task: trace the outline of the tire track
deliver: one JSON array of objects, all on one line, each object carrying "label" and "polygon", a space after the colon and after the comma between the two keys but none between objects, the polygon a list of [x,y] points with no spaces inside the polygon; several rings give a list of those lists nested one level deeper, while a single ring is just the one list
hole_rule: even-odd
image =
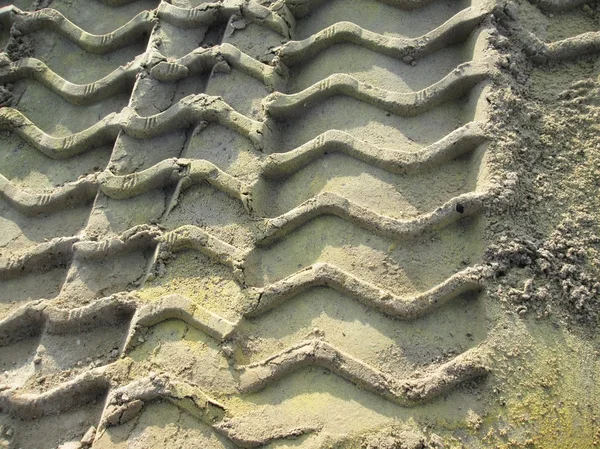
[{"label": "tire track", "polygon": [[[262,362],[236,367],[235,371],[239,374],[239,390],[242,395],[263,389],[277,379],[308,364],[322,366],[357,385],[404,406],[413,406],[440,394],[457,382],[482,375],[487,371],[485,349],[476,348],[436,368],[429,374],[416,380],[397,380],[320,340],[313,340],[300,343]],[[169,319],[180,319],[220,341],[229,339],[239,323],[232,323],[197,305],[187,298],[171,295],[150,306],[140,306],[133,316],[136,304],[128,299],[104,298],[80,309],[66,310],[49,308],[39,302],[25,307],[12,316],[0,322],[0,341],[3,345],[11,344],[27,336],[33,325],[43,329],[43,334],[81,333],[93,327],[110,325],[114,322],[130,321],[128,336],[120,350],[125,354],[134,348],[142,329]],[[72,407],[77,397],[95,397],[106,394],[108,389],[116,386],[110,379],[111,371],[118,370],[120,365],[132,363],[124,358],[82,374],[52,390],[35,396],[20,395],[20,401],[15,400],[16,389],[6,391],[0,398],[0,406],[6,411],[25,419],[31,419],[50,413],[59,413]],[[107,424],[121,424],[126,421],[118,418],[124,409],[109,405],[104,412],[105,418],[100,422]],[[137,407],[156,398],[144,393],[136,398],[143,402]],[[113,396],[127,390],[134,392],[139,389],[127,386],[115,390]],[[440,373],[452,371],[452,378]],[[62,409],[56,410],[59,396]],[[106,404],[114,404],[109,398]],[[99,313],[103,320],[98,320]]]},{"label": "tire track", "polygon": [[[540,65],[555,62],[572,60],[586,55],[598,53],[600,50],[600,31],[590,31],[576,34],[573,36],[549,42],[545,42],[536,35],[521,25],[520,22],[515,22],[513,17],[504,10],[505,23],[521,42],[524,51],[534,64]],[[542,13],[565,12],[576,8],[586,2],[576,1],[542,1],[533,3],[539,6]]]},{"label": "tire track", "polygon": [[25,58],[15,63],[11,63],[8,68],[0,71],[0,82],[14,82],[21,79],[30,78],[39,82],[52,91],[73,104],[82,105],[91,104],[127,91],[132,88],[135,77],[140,70],[143,63],[143,58],[139,58],[126,66],[120,67],[104,77],[92,83],[80,85],[69,82],[55,73],[43,62],[34,58]]},{"label": "tire track", "polygon": [[302,41],[291,41],[285,44],[279,49],[278,53],[283,62],[290,67],[313,57],[327,48],[342,42],[349,42],[398,59],[409,57],[416,59],[423,57],[450,44],[462,41],[470,34],[490,11],[469,8],[457,14],[439,27],[427,34],[415,39],[406,39],[387,37],[364,29],[350,22],[340,22]]},{"label": "tire track", "polygon": [[102,54],[109,53],[128,45],[149,34],[156,24],[156,14],[152,11],[145,11],[140,13],[126,24],[107,34],[97,35],[86,32],[57,11],[52,9],[44,9],[31,13],[27,13],[13,8],[14,20],[13,29],[23,34],[33,33],[42,29],[49,29],[62,35],[76,44],[89,53]]},{"label": "tire track", "polygon": [[[163,161],[145,170],[127,175],[118,176],[109,171],[97,173],[55,189],[42,192],[31,192],[20,188],[0,174],[0,193],[11,205],[24,214],[32,216],[52,213],[92,200],[99,189],[112,199],[125,199],[182,182],[187,186],[205,182],[239,200],[249,209],[252,198],[258,195],[252,193],[253,186],[243,184],[208,161],[185,159],[172,159]],[[287,153],[273,153],[266,158],[261,168],[260,176],[270,179],[285,178],[326,154],[338,152],[351,156],[388,171],[401,174],[441,164],[475,148],[487,140],[479,122],[473,122],[457,130],[438,142],[417,153],[411,153],[375,147],[359,140],[342,131],[328,131],[310,142]]]},{"label": "tire track", "polygon": [[[106,55],[148,36],[148,49],[133,62],[92,83],[78,85],[61,78],[40,60],[25,58],[2,68],[0,81],[11,82],[30,77],[74,104],[91,104],[125,91],[131,94],[128,106],[78,133],[57,137],[45,133],[15,107],[0,110],[0,128],[14,133],[48,157],[66,161],[105,144],[114,146],[109,167],[50,191],[21,189],[10,177],[0,176],[0,196],[19,212],[35,217],[94,201],[86,228],[74,237],[54,239],[0,262],[0,278],[7,279],[51,269],[55,264],[70,266],[60,297],[66,309],[34,301],[0,323],[0,343],[5,346],[30,337],[30,330],[37,327],[40,335],[61,335],[128,322],[128,329],[118,348],[118,360],[85,370],[71,379],[32,394],[19,387],[0,392],[0,408],[9,415],[27,419],[66,412],[99,400],[104,402],[93,441],[99,442],[111,428],[132,420],[150,403],[168,401],[192,415],[238,447],[258,447],[277,440],[330,432],[327,416],[300,424],[284,414],[271,427],[258,425],[254,434],[240,429],[245,414],[234,401],[247,401],[264,388],[278,389],[278,381],[307,366],[321,367],[362,390],[404,407],[415,407],[456,389],[467,380],[483,377],[491,371],[488,342],[460,351],[444,363],[433,363],[404,377],[381,362],[369,363],[320,336],[303,339],[282,350],[273,348],[271,356],[255,363],[239,362],[236,354],[243,354],[250,337],[239,330],[246,323],[312,289],[325,287],[393,319],[409,321],[435,314],[436,310],[464,294],[475,295],[483,289],[479,267],[445,267],[452,275],[415,294],[403,294],[385,278],[373,283],[374,274],[364,275],[320,258],[274,281],[259,283],[248,273],[262,253],[310,221],[332,215],[401,246],[411,244],[407,241],[458,223],[470,230],[468,216],[481,216],[487,202],[493,200],[498,190],[479,181],[482,165],[470,164],[474,181],[466,188],[457,185],[448,190],[448,201],[411,219],[397,219],[395,210],[382,213],[351,196],[324,190],[272,217],[255,204],[268,204],[279,188],[301,170],[313,171],[313,164],[327,164],[329,153],[339,153],[400,177],[423,169],[438,169],[457,158],[485,154],[485,114],[477,96],[494,70],[494,61],[477,55],[428,87],[408,92],[347,73],[328,74],[303,90],[292,87],[302,65],[333,46],[346,42],[409,64],[454,44],[462,45],[492,11],[490,4],[471,5],[423,36],[412,39],[390,37],[349,22],[339,22],[301,41],[293,40],[305,17],[321,14],[322,0],[289,0],[265,6],[254,1],[230,1],[183,8],[163,1],[155,10],[144,11],[115,31],[100,36],[87,33],[53,9],[31,13],[13,12],[14,29],[26,35],[45,28],[64,36],[86,51]],[[351,125],[327,128],[298,146],[286,131],[305,115],[340,107],[332,98],[356,99],[381,113],[414,118],[414,124],[432,119],[426,112],[471,96],[472,116],[437,141],[416,151],[402,143],[386,146],[376,134],[352,129]],[[233,375],[235,392],[223,390],[226,381],[203,382],[163,373],[143,376],[137,354],[145,354],[144,335],[152,328],[169,325],[176,320],[216,340],[216,352],[230,362],[222,376]],[[160,266],[185,252],[200,253],[209,261],[228,267],[242,294],[242,310],[235,319],[222,316],[193,297],[170,292],[150,303],[140,299],[151,276],[161,284]],[[199,204],[191,220],[181,209],[187,198],[206,187],[225,194],[244,208],[239,222],[220,225],[210,205]],[[219,91],[238,76],[235,71],[256,81],[262,89],[248,87],[236,104],[223,100]],[[407,10],[425,7],[431,1],[381,0],[384,4]],[[208,78],[205,90],[182,96],[186,86],[197,76]],[[226,235],[237,230],[248,236],[244,245]],[[302,259],[291,252],[281,264],[291,266]],[[110,8],[128,4],[130,0],[104,0]],[[351,255],[353,234],[340,251]],[[199,43],[190,53],[187,42],[194,35]],[[121,289],[136,292],[99,299]],[[362,113],[357,109],[346,112],[350,119]],[[198,141],[212,149],[198,152]],[[227,293],[214,299],[227,304]],[[176,212],[182,225],[169,219]],[[225,156],[215,157],[222,144]],[[87,299],[89,306],[75,307]]]}]

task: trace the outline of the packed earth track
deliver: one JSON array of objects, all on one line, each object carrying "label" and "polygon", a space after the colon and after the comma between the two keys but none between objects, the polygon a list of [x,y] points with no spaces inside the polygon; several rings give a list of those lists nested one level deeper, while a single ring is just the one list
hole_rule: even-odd
[{"label": "packed earth track", "polygon": [[0,3],[0,251],[0,446],[14,448],[382,448],[593,447],[598,444],[600,343],[594,332],[600,316],[599,162],[596,137],[600,11],[595,3],[378,0],[170,0],[40,0]]}]

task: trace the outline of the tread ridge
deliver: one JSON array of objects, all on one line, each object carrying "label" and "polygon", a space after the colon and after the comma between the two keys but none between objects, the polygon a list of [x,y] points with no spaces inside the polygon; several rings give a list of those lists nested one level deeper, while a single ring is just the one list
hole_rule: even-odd
[{"label": "tread ridge", "polygon": [[143,117],[138,115],[129,107],[123,109],[123,121],[122,128],[124,132],[135,138],[142,139],[154,137],[176,129],[187,128],[202,121],[216,122],[233,130],[250,139],[256,148],[261,151],[272,146],[273,136],[267,122],[261,122],[251,119],[236,111],[219,97],[202,94],[194,94],[183,98],[163,112],[152,116]]},{"label": "tread ridge", "polygon": [[257,245],[266,246],[272,244],[316,217],[324,215],[333,215],[380,235],[391,238],[404,238],[413,237],[427,231],[441,228],[459,219],[479,212],[490,195],[489,192],[471,192],[460,195],[448,201],[430,213],[423,214],[412,220],[400,220],[378,214],[333,192],[324,192],[310,199],[286,213],[276,218],[267,219],[265,232],[257,241]]},{"label": "tread ridge", "polygon": [[229,71],[231,66],[259,80],[268,87],[274,90],[279,90],[284,86],[287,75],[284,68],[281,64],[269,65],[262,62],[245,53],[232,44],[222,43],[208,48],[199,48],[180,58],[173,61],[162,61],[152,68],[151,73],[155,78],[165,81],[174,81],[202,73],[209,73],[217,67],[222,71]]},{"label": "tread ridge", "polygon": [[139,225],[131,228],[116,236],[101,240],[82,240],[75,243],[73,248],[75,260],[92,260],[112,256],[126,252],[142,249],[146,249],[158,243],[163,233],[157,226],[147,225]]},{"label": "tread ridge", "polygon": [[486,142],[487,138],[482,122],[471,122],[449,134],[437,142],[417,152],[408,152],[379,147],[358,139],[346,132],[337,130],[328,130],[314,139],[295,149],[285,153],[274,153],[269,155],[263,163],[261,169],[261,176],[268,179],[279,179],[287,177],[326,154],[335,152],[344,154],[390,172],[401,174],[405,173],[409,170],[418,170],[422,168],[427,168],[434,164],[439,164],[461,155],[475,147]]},{"label": "tread ridge", "polygon": [[124,25],[109,33],[98,35],[89,33],[76,25],[55,9],[46,8],[30,13],[21,11],[15,8],[16,12],[13,28],[24,34],[29,34],[42,29],[48,28],[62,35],[76,44],[85,51],[96,54],[104,54],[112,52],[137,40],[145,34],[149,34],[157,22],[156,12],[152,11],[145,11],[141,12]]},{"label": "tread ridge", "polygon": [[0,109],[0,128],[14,132],[45,155],[53,159],[66,159],[80,154],[94,148],[113,142],[116,138],[120,130],[120,116],[117,112],[109,114],[91,127],[80,132],[71,134],[64,137],[55,137],[45,133],[19,111],[13,108],[7,107]]},{"label": "tread ridge", "polygon": [[166,22],[181,28],[191,28],[225,22],[232,16],[240,16],[252,22],[274,31],[286,38],[290,37],[292,32],[289,24],[278,14],[274,11],[253,0],[227,0],[222,2],[205,3],[193,8],[182,8],[166,2],[161,2],[157,10],[158,17]]},{"label": "tread ridge", "polygon": [[84,105],[91,104],[124,92],[133,87],[136,75],[139,71],[143,63],[144,55],[140,55],[132,62],[116,69],[108,75],[92,83],[84,84],[74,84],[64,79],[51,70],[44,62],[34,58],[24,58],[15,63],[11,63],[8,67],[0,69],[0,82],[12,82],[29,77],[39,82],[52,91],[71,103],[78,105]]},{"label": "tread ridge", "polygon": [[292,438],[319,430],[316,426],[301,426],[288,429],[280,428],[259,431],[256,435],[246,435],[238,430],[230,418],[226,418],[226,408],[195,385],[177,377],[173,378],[165,374],[142,377],[122,386],[118,386],[119,369],[124,367],[122,362],[116,362],[111,365],[94,369],[43,393],[23,393],[14,389],[0,392],[0,407],[4,412],[22,419],[34,419],[39,417],[63,412],[92,401],[102,395],[107,395],[106,404],[100,419],[99,434],[108,427],[124,424],[138,415],[145,404],[157,400],[166,400],[203,422],[239,447],[250,448],[262,446],[276,440]]},{"label": "tread ridge", "polygon": [[264,106],[268,113],[276,118],[285,118],[296,117],[305,113],[306,109],[332,96],[343,95],[365,102],[388,112],[402,116],[415,116],[443,103],[461,96],[490,75],[491,64],[487,61],[466,62],[459,66],[441,80],[430,86],[417,92],[409,93],[402,93],[385,90],[362,82],[350,75],[337,73],[330,76],[316,83],[299,93],[291,94],[274,93],[265,99]]},{"label": "tread ridge", "polygon": [[208,310],[196,303],[191,299],[178,294],[172,294],[160,298],[151,304],[138,308],[132,320],[129,336],[125,345],[126,350],[133,348],[137,344],[137,337],[141,329],[150,327],[169,319],[177,319],[183,321],[220,342],[227,340],[235,332],[238,322],[232,322]]},{"label": "tread ridge", "polygon": [[185,225],[171,231],[166,232],[161,230],[156,226],[146,225],[138,225],[117,236],[100,241],[79,241],[72,246],[75,258],[79,260],[93,260],[139,249],[146,249],[159,244],[170,251],[175,252],[191,249],[196,250],[226,266],[236,269],[240,265],[244,255],[242,251],[210,234],[202,229],[192,225]]},{"label": "tread ridge", "polygon": [[408,320],[419,318],[440,307],[463,293],[479,291],[481,287],[479,283],[480,270],[476,268],[468,268],[459,272],[425,292],[409,297],[401,297],[396,294],[357,277],[334,265],[326,263],[316,263],[301,270],[281,280],[262,288],[255,289],[254,300],[247,306],[244,316],[253,317],[259,316],[302,293],[314,287],[327,287],[338,291],[380,312],[397,319]]},{"label": "tread ridge", "polygon": [[42,243],[19,254],[15,254],[0,258],[0,280],[5,280],[15,278],[27,273],[38,272],[44,272],[68,263],[73,255],[73,247],[80,237],[62,237],[55,238],[47,242]]},{"label": "tread ridge", "polygon": [[222,435],[239,447],[246,448],[253,448],[265,445],[276,440],[292,438],[319,430],[316,426],[301,426],[288,429],[284,428],[279,428],[272,430],[263,429],[252,435],[246,435],[238,430],[230,418],[226,418],[227,408],[210,397],[204,391],[193,384],[177,377],[173,379],[166,375],[151,375],[111,391],[107,402],[111,404],[104,410],[100,428],[121,424],[135,417],[141,410],[145,403],[160,399],[165,399],[180,408],[186,411],[209,426],[216,432]]},{"label": "tread ridge", "polygon": [[97,300],[88,305],[73,309],[67,309],[49,306],[42,301],[35,301],[22,307],[8,317],[0,321],[0,346],[5,346],[20,340],[31,332],[32,328],[36,331],[52,334],[66,334],[74,332],[79,332],[102,325],[108,325],[131,318],[135,309],[135,304],[131,301],[116,297],[105,297]]},{"label": "tread ridge", "polygon": [[52,159],[66,159],[114,141],[120,130],[137,139],[146,139],[155,137],[177,129],[186,128],[204,121],[216,122],[248,138],[257,150],[272,153],[276,139],[276,133],[269,119],[262,121],[256,121],[236,111],[219,97],[202,94],[195,94],[183,98],[163,112],[150,116],[140,116],[129,106],[118,113],[112,112],[88,129],[62,137],[56,137],[46,134],[18,110],[8,107],[0,109],[0,128],[16,132],[22,138]]},{"label": "tread ridge", "polygon": [[415,376],[405,379],[397,379],[343,352],[334,346],[321,340],[312,339],[302,342],[264,360],[257,363],[241,367],[240,390],[245,393],[258,392],[273,383],[306,366],[320,366],[362,388],[406,407],[414,406],[430,400],[464,381],[485,375],[488,371],[485,350],[481,347],[470,349],[448,362],[419,377]]},{"label": "tread ridge", "polygon": [[301,41],[290,41],[282,45],[277,52],[283,63],[293,65],[303,62],[330,47],[343,42],[348,42],[397,59],[401,59],[406,56],[418,59],[451,44],[464,40],[490,12],[483,8],[469,7],[459,12],[443,24],[423,36],[415,38],[403,38],[389,37],[369,31],[351,22],[339,22]]},{"label": "tread ridge", "polygon": [[21,213],[28,216],[35,216],[41,214],[49,214],[64,209],[93,201],[97,193],[97,182],[95,174],[89,175],[74,182],[66,184],[51,190],[29,192],[16,186],[16,185],[0,174],[0,196]]},{"label": "tread ridge", "polygon": [[[250,210],[251,186],[245,185],[206,160],[170,159],[160,162],[145,170],[125,175],[116,175],[106,170],[54,189],[38,192],[30,192],[18,187],[0,174],[0,195],[21,213],[31,216],[51,213],[92,200],[99,188],[106,195],[114,199],[126,199],[185,180],[184,190],[190,185],[205,182],[239,200]],[[482,122],[470,122],[437,142],[418,152],[407,152],[378,147],[362,141],[343,131],[329,130],[303,145],[286,153],[272,153],[262,163],[259,175],[268,179],[280,179],[289,176],[318,158],[333,152],[342,153],[387,171],[400,174],[429,167],[462,155],[487,141]],[[77,138],[68,139],[75,144]],[[94,134],[90,130],[83,134]],[[66,157],[59,153],[58,158]]]},{"label": "tread ridge", "polygon": [[115,199],[124,199],[142,194],[154,189],[160,188],[183,181],[182,190],[193,184],[207,183],[213,187],[246,204],[249,200],[249,188],[234,177],[226,173],[210,162],[204,160],[182,159],[168,159],[160,162],[145,170],[122,176],[114,175],[108,170],[101,173],[99,177],[100,188],[104,194]]},{"label": "tread ridge", "polygon": [[559,61],[573,59],[590,54],[594,54],[600,52],[600,32],[594,31],[584,33],[571,37],[549,43],[544,42],[531,32],[525,31],[521,31],[520,35],[524,38],[525,50],[526,54],[536,63],[545,63],[549,61]]},{"label": "tread ridge", "polygon": [[162,244],[171,251],[177,252],[190,249],[198,251],[222,264],[227,266],[235,270],[239,270],[245,255],[241,250],[215,237],[198,227],[191,225],[185,225],[165,234],[162,239]]},{"label": "tread ridge", "polygon": [[23,393],[14,388],[0,391],[0,409],[4,413],[26,420],[35,419],[42,416],[62,413],[92,401],[102,396],[108,392],[110,382],[106,372],[110,365],[92,369],[48,391],[41,393]]},{"label": "tread ridge", "polygon": [[0,128],[16,132],[22,138],[53,159],[65,159],[114,141],[121,130],[130,136],[139,139],[152,138],[177,129],[186,128],[205,120],[216,122],[233,130],[250,139],[257,149],[270,148],[274,138],[267,122],[258,122],[238,113],[220,98],[203,94],[187,96],[163,112],[150,116],[139,116],[131,107],[125,107],[120,113],[112,112],[88,129],[62,137],[55,137],[45,133],[19,111],[13,108],[7,107],[0,109]]}]

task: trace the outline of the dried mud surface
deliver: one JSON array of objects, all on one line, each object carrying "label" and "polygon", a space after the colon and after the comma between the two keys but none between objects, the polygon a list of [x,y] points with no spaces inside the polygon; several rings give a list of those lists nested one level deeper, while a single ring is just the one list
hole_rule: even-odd
[{"label": "dried mud surface", "polygon": [[600,141],[600,4],[572,0],[511,1],[315,0],[227,0],[210,3],[197,0],[24,0],[0,5],[0,208],[0,448],[315,448],[408,449],[433,448],[592,448],[600,444],[600,342],[595,332],[600,320]]}]

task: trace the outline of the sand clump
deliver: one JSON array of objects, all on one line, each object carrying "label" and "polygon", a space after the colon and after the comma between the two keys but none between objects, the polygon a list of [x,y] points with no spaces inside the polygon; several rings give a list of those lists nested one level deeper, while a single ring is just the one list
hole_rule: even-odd
[{"label": "sand clump", "polygon": [[[521,314],[531,311],[536,316],[560,321],[564,319],[591,329],[598,324],[598,301],[599,223],[596,211],[599,205],[598,182],[600,160],[595,147],[598,137],[595,123],[597,116],[598,80],[586,69],[595,58],[589,55],[574,62],[552,62],[539,66],[524,58],[513,20],[507,17],[500,23],[499,48],[507,62],[506,71],[495,97],[504,107],[495,109],[494,126],[500,137],[496,140],[498,164],[518,176],[518,186],[506,214],[491,227],[490,240],[495,242],[488,250],[487,257],[498,283],[497,296],[516,306]],[[591,13],[594,6],[585,5],[578,9],[586,14]],[[520,6],[527,11],[530,7],[524,4]],[[507,47],[507,37],[513,45]]]}]

